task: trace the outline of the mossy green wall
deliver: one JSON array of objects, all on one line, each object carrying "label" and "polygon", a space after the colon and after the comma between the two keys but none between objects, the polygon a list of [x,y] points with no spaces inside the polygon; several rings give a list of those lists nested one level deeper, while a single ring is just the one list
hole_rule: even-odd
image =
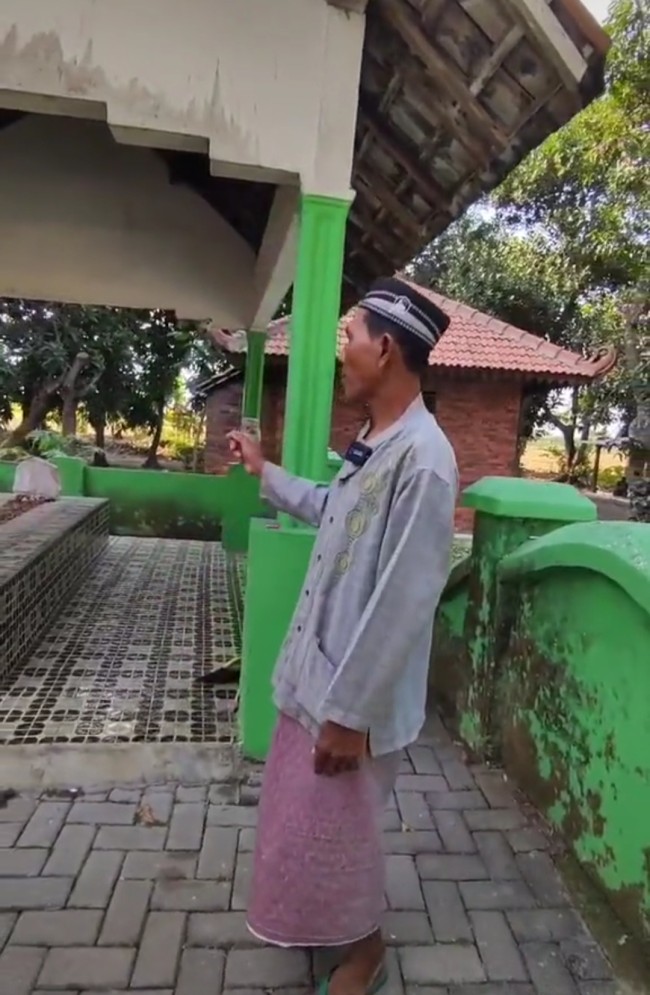
[{"label": "mossy green wall", "polygon": [[499,731],[499,749],[506,766],[524,790],[570,841],[580,861],[599,879],[622,919],[638,933],[650,935],[650,614],[608,577],[582,568],[560,567],[516,577],[517,590],[509,586],[506,593],[518,603],[499,678],[495,726]]}]

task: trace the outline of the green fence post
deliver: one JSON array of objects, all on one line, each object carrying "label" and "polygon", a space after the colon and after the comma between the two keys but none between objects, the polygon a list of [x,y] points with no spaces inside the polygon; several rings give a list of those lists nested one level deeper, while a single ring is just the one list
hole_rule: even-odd
[{"label": "green fence post", "polygon": [[[283,455],[283,465],[291,472],[315,480],[329,480],[328,453],[336,355],[336,330],[340,314],[342,269],[346,224],[350,201],[307,195],[302,197],[296,278],[294,288]],[[249,755],[263,759],[268,749],[275,721],[271,687],[272,672],[295,607],[313,544],[314,532],[282,516],[278,524],[256,520],[251,525],[244,620],[240,720],[244,751]]]},{"label": "green fence post", "polygon": [[476,510],[469,580],[469,599],[464,628],[465,658],[465,672],[456,679],[456,706],[461,735],[480,754],[490,753],[490,736],[498,662],[499,593],[498,566],[504,556],[531,539],[570,523],[596,520],[597,514],[595,505],[569,485],[515,478],[485,477],[465,490],[462,497],[462,505]]},{"label": "green fence post", "polygon": [[242,405],[242,419],[255,421],[259,424],[261,417],[263,388],[266,336],[265,332],[250,330],[247,334],[247,347],[245,368],[244,389]]}]

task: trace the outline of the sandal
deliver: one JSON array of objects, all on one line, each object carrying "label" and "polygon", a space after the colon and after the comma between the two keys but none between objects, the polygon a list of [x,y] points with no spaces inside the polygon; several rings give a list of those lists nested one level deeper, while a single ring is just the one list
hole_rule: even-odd
[{"label": "sandal", "polygon": [[[385,986],[388,981],[388,972],[385,964],[383,961],[378,967],[366,991],[365,995],[378,995],[379,991]],[[329,989],[330,981],[338,967],[332,970],[329,975],[322,979],[317,990],[317,995],[329,995]]]}]

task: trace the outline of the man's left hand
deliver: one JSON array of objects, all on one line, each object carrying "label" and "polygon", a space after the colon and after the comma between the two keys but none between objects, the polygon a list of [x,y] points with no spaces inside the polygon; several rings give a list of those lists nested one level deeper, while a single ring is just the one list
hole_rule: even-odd
[{"label": "man's left hand", "polygon": [[340,773],[354,771],[359,768],[367,753],[367,733],[349,729],[332,722],[325,722],[321,728],[314,751],[314,770],[317,775],[333,776]]}]

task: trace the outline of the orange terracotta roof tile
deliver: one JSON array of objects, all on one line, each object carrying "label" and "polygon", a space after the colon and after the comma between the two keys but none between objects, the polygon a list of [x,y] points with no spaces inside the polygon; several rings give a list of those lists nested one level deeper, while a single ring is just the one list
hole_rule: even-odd
[{"label": "orange terracotta roof tile", "polygon": [[[487,371],[520,374],[524,377],[556,380],[562,382],[591,380],[609,371],[615,365],[616,355],[611,350],[587,358],[461,303],[418,286],[417,290],[432,300],[450,316],[449,328],[431,353],[430,366],[434,369],[454,371]],[[281,318],[268,325],[266,356],[287,357],[289,352],[289,318]],[[214,339],[230,353],[242,353],[246,351],[246,336],[244,332],[229,333],[213,332]],[[345,328],[354,312],[354,308],[340,320],[337,335],[337,355],[341,355],[345,340]]]}]

